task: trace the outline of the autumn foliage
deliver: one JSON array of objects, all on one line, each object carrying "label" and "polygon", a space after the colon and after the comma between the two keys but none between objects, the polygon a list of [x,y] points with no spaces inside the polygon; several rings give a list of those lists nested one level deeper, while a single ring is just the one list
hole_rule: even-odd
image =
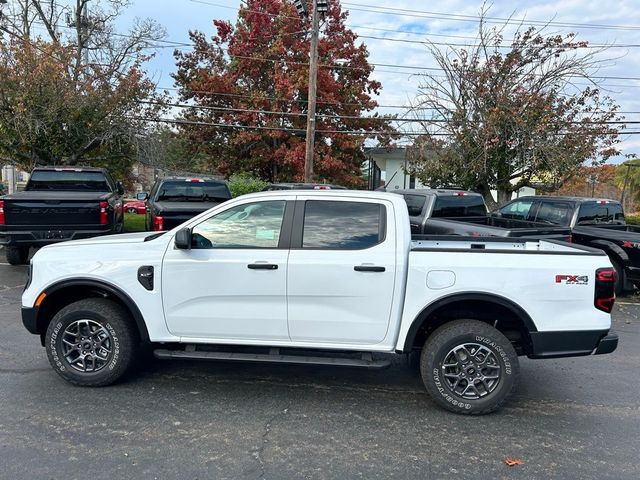
[{"label": "autumn foliage", "polygon": [[[179,88],[181,100],[190,102],[197,106],[183,112],[181,129],[195,147],[210,157],[210,168],[227,175],[237,172],[250,172],[270,181],[303,181],[306,117],[308,101],[309,21],[300,18],[291,2],[282,0],[248,0],[240,8],[236,25],[215,19],[216,33],[208,40],[203,32],[191,32],[190,37],[195,46],[191,52],[176,51],[177,71],[174,77]],[[380,143],[389,142],[389,135],[369,132],[392,132],[387,119],[368,115],[378,105],[372,97],[380,92],[381,84],[369,78],[373,70],[367,59],[367,49],[345,25],[347,14],[343,12],[338,1],[333,1],[322,25],[319,47],[318,98],[314,169],[317,181],[325,180],[352,186],[360,185],[364,139],[376,136]]]}]

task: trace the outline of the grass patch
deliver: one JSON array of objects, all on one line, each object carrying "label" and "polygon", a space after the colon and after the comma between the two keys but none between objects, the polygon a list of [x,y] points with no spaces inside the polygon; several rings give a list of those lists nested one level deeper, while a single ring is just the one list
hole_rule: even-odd
[{"label": "grass patch", "polygon": [[138,232],[145,231],[145,215],[125,213],[124,216],[124,226],[125,232]]}]

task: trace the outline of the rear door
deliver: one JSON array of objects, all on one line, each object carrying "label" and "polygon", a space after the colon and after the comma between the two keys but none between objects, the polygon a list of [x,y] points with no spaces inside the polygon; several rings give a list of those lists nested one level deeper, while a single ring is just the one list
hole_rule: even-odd
[{"label": "rear door", "polygon": [[381,342],[387,333],[392,305],[396,266],[396,244],[395,217],[392,204],[386,201],[332,196],[320,198],[299,196],[296,208],[288,271],[288,320],[290,339],[294,341],[333,344],[352,344],[373,345]]}]

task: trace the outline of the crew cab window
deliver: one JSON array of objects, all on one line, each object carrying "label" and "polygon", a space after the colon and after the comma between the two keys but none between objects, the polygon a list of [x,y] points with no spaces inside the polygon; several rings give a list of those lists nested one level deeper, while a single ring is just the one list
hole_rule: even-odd
[{"label": "crew cab window", "polygon": [[524,201],[517,201],[510,203],[498,210],[502,217],[520,220],[526,220],[533,204],[533,201],[528,200]]},{"label": "crew cab window", "polygon": [[594,203],[585,203],[580,206],[577,222],[577,224],[624,224],[625,220],[622,207],[618,202]]},{"label": "crew cab window", "polygon": [[424,206],[426,202],[426,197],[421,195],[403,194],[403,196],[407,205],[409,216],[420,216],[422,212]]},{"label": "crew cab window", "polygon": [[570,223],[573,210],[571,205],[563,202],[542,201],[536,215],[535,221],[549,223],[557,225],[568,226]]},{"label": "crew cab window", "polygon": [[200,182],[178,181],[166,181],[159,187],[156,201],[188,202],[191,201],[223,201],[232,198],[227,185],[221,182]]},{"label": "crew cab window", "polygon": [[80,190],[104,192],[111,192],[113,189],[104,173],[99,171],[80,171],[68,169],[60,169],[56,170],[35,170],[32,174],[26,186],[25,190],[31,191],[42,190],[55,191]]},{"label": "crew cab window", "polygon": [[385,226],[385,213],[384,208],[381,204],[358,202],[324,201],[307,201],[305,206],[302,247],[312,249],[338,249],[353,250],[370,248],[384,240]]},{"label": "crew cab window", "polygon": [[486,216],[487,212],[483,197],[478,195],[469,195],[462,193],[458,195],[437,196],[431,217],[455,217]]},{"label": "crew cab window", "polygon": [[285,201],[266,201],[240,205],[221,212],[207,219],[192,229],[192,248],[278,248],[285,207]]}]

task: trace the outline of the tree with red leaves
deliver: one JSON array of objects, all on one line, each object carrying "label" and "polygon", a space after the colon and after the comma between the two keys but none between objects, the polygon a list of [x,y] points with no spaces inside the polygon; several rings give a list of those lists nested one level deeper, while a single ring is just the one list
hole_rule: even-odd
[{"label": "tree with red leaves", "polygon": [[[292,3],[285,0],[249,0],[240,8],[235,26],[225,21],[215,20],[216,34],[208,41],[203,32],[189,32],[195,47],[189,52],[176,51],[177,71],[174,76],[182,100],[194,104],[181,115],[181,130],[200,152],[206,152],[211,160],[209,167],[227,175],[239,172],[250,172],[270,181],[302,181],[304,176],[305,134],[308,86],[310,21],[299,17]],[[357,45],[357,36],[344,25],[347,15],[336,0],[330,3],[330,8],[322,23],[319,49],[318,95],[314,166],[317,181],[329,181],[351,186],[362,185],[361,165],[365,159],[363,149],[366,138],[376,138],[380,144],[388,144],[394,132],[388,118],[369,113],[378,106],[372,96],[380,93],[381,83],[369,78],[374,68],[367,62],[368,52],[364,44]]]}]

